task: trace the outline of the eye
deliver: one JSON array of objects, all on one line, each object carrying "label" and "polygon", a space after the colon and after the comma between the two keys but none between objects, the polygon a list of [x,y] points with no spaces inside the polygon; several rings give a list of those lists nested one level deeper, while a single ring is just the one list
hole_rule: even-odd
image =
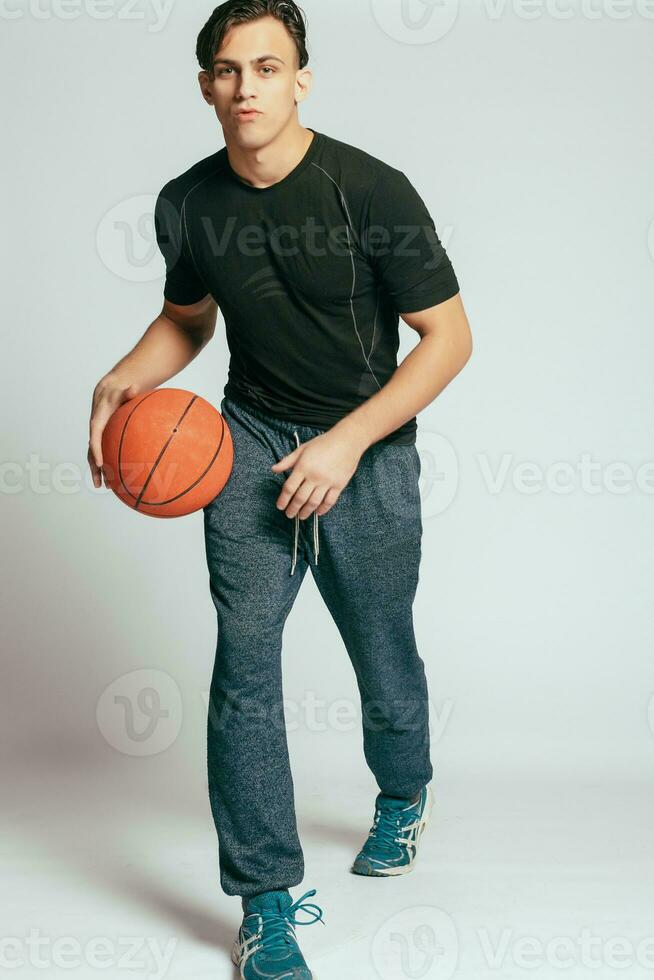
[{"label": "eye", "polygon": [[271,66],[263,66],[262,70],[267,70],[271,72],[271,73],[275,73],[276,69]]}]

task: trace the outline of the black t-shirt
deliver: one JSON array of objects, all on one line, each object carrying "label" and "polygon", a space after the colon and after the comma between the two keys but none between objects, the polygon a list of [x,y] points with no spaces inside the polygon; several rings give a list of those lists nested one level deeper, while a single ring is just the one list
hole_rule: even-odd
[{"label": "black t-shirt", "polygon": [[[279,418],[328,429],[382,387],[397,369],[399,314],[418,311],[445,301],[459,291],[458,282],[427,207],[404,173],[354,146],[313,130],[314,136],[302,160],[281,180],[265,188],[254,188],[230,167],[226,146],[167,183],[158,196],[155,211],[156,238],[166,263],[165,298],[176,304],[192,304],[211,293],[225,320],[230,359],[225,395]],[[414,444],[416,416],[380,441]]]}]

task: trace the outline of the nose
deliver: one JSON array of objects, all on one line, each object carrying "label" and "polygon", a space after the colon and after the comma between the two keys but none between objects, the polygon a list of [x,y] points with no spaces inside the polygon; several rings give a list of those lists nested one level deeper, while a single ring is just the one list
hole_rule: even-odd
[{"label": "nose", "polygon": [[237,95],[240,100],[245,101],[250,98],[255,94],[255,83],[254,76],[250,70],[243,70],[240,74],[240,79],[237,86]]}]

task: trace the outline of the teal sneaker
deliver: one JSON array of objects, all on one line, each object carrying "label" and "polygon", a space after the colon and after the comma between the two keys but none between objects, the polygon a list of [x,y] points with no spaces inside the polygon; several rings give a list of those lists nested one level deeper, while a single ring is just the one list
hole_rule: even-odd
[{"label": "teal sneaker", "polygon": [[[316,921],[323,921],[321,908],[313,903],[301,904],[305,898],[316,893],[316,889],[309,890],[294,903],[287,889],[268,891],[242,901],[244,917],[232,949],[232,960],[245,980],[282,980],[312,980],[313,976],[298,946],[294,929],[294,925],[309,925]],[[309,921],[297,921],[293,914],[301,909],[314,916]],[[317,909],[317,916],[310,909]]]},{"label": "teal sneaker", "polygon": [[367,839],[350,869],[353,873],[371,876],[393,876],[409,872],[414,867],[419,841],[431,814],[433,803],[433,796],[430,786],[426,785],[422,789],[417,801],[412,804],[409,800],[390,797],[380,793],[376,796],[374,820]]}]

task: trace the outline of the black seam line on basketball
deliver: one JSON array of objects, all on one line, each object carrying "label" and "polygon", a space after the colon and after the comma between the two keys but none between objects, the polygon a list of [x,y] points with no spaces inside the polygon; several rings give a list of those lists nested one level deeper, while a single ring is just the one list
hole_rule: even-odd
[{"label": "black seam line on basketball", "polygon": [[156,394],[159,389],[154,389],[143,398],[133,407],[128,416],[122,429],[119,443],[118,458],[118,476],[123,489],[128,496],[136,501],[136,496],[127,488],[122,475],[122,467],[121,462],[123,442],[129,421],[136,410],[149,398]]},{"label": "black seam line on basketball", "polygon": [[225,428],[225,422],[221,415],[221,425],[222,429],[220,439],[215,453],[205,470],[192,484],[183,491],[172,498],[159,502],[154,502],[142,501],[143,506],[150,507],[164,506],[179,499],[185,495],[202,481],[213,465],[219,454],[224,440]]},{"label": "black seam line on basketball", "polygon": [[173,428],[173,430],[162,448],[149,473],[139,494],[133,509],[137,509],[140,505],[142,498],[153,475],[174,436],[177,429],[193,403],[198,398],[194,395]]}]

